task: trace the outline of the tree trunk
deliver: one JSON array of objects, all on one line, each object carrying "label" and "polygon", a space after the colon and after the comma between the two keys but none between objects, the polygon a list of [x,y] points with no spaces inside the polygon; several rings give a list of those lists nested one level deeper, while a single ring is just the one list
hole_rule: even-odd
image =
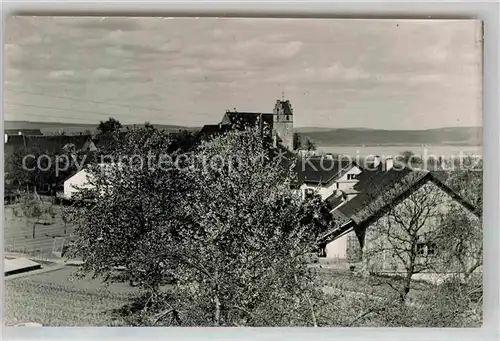
[{"label": "tree trunk", "polygon": [[403,284],[402,289],[400,293],[400,297],[402,302],[406,302],[405,301],[410,290],[411,285],[411,281],[415,268],[415,257],[413,254],[410,258],[410,265],[408,269],[407,268],[407,273],[403,282]]},{"label": "tree trunk", "polygon": [[400,297],[402,302],[405,302],[407,296],[410,290],[412,272],[408,272],[404,280],[401,292],[400,293]]},{"label": "tree trunk", "polygon": [[221,306],[220,301],[217,295],[216,294],[214,301],[215,299],[215,315],[214,322],[215,326],[219,326],[220,324],[220,318]]},{"label": "tree trunk", "polygon": [[33,224],[32,231],[32,238],[35,239],[35,234],[36,224],[36,220]]},{"label": "tree trunk", "polygon": [[465,280],[468,280],[475,270],[481,266],[482,264],[482,258],[481,260],[477,260],[475,264],[465,272],[464,277]]},{"label": "tree trunk", "polygon": [[314,309],[314,307],[309,296],[307,296],[307,298],[310,309],[313,325],[314,327],[318,327],[318,325],[315,312]]}]

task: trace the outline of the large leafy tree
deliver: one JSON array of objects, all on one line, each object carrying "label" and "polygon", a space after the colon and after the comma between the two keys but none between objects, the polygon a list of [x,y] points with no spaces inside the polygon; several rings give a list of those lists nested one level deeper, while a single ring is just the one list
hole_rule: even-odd
[{"label": "large leafy tree", "polygon": [[60,153],[47,151],[35,146],[24,149],[18,149],[6,157],[5,164],[5,177],[7,182],[20,189],[30,191],[41,189],[44,184],[54,185],[75,172],[84,161],[87,156],[81,151],[75,149],[73,145],[63,149]]},{"label": "large leafy tree", "polygon": [[118,132],[122,128],[122,124],[117,120],[111,117],[106,121],[100,121],[100,122],[97,128],[98,134],[102,134],[103,135],[108,134],[112,134]]},{"label": "large leafy tree", "polygon": [[[446,251],[449,257],[448,261],[459,265],[460,271],[468,279],[472,273],[482,266],[483,262],[483,228],[482,219],[477,219],[468,214],[458,210],[452,210],[447,216],[442,225],[441,231],[443,243],[439,246]],[[465,200],[474,206],[477,215],[481,218],[483,202],[483,174],[482,170],[483,164],[482,159],[475,157],[464,157],[447,166],[446,184],[451,188]]]},{"label": "large leafy tree", "polygon": [[[139,169],[124,164],[107,167],[95,167],[92,171],[92,187],[80,192],[80,206],[73,211],[77,238],[72,254],[85,260],[82,270],[112,281],[113,267],[123,265],[150,293],[140,324],[156,324],[170,313],[176,322],[185,325],[316,325],[316,299],[320,294],[307,267],[308,254],[315,249],[317,237],[329,226],[323,203],[318,199],[303,202],[293,186],[294,176],[273,153],[257,131],[247,130],[241,132],[233,132],[205,141],[190,154],[168,154],[173,163],[168,167]],[[151,126],[128,133],[120,153],[146,155],[155,155],[169,149],[170,140]],[[166,275],[174,277],[176,283],[166,297],[161,283]]]},{"label": "large leafy tree", "polygon": [[269,152],[257,131],[247,130],[242,132],[228,134],[203,143],[196,153],[196,160],[202,160],[203,166],[195,168],[187,174],[194,185],[194,191],[185,206],[187,214],[193,223],[184,233],[182,255],[188,259],[183,264],[182,280],[185,284],[196,282],[196,289],[190,292],[202,302],[208,302],[206,319],[216,325],[292,325],[297,322],[314,324],[314,305],[311,298],[316,295],[313,277],[308,273],[306,265],[307,254],[314,250],[318,236],[328,227],[323,214],[320,200],[302,201],[299,194],[293,190],[293,175],[278,155]]},{"label": "large leafy tree", "polygon": [[318,148],[317,147],[315,143],[315,142],[308,138],[307,138],[305,142],[304,147],[308,152],[314,151]]},{"label": "large leafy tree", "polygon": [[70,251],[70,255],[84,260],[83,272],[101,276],[106,280],[112,280],[116,267],[125,266],[129,280],[135,279],[143,286],[156,293],[162,278],[170,272],[172,262],[166,260],[170,255],[168,251],[172,249],[179,229],[186,224],[182,210],[182,204],[184,189],[189,183],[182,180],[182,173],[172,166],[170,156],[165,153],[170,143],[167,135],[148,124],[144,127],[130,130],[118,145],[114,147],[103,163],[91,165],[88,170],[88,185],[76,194],[76,203],[69,214],[76,225],[74,246]]}]

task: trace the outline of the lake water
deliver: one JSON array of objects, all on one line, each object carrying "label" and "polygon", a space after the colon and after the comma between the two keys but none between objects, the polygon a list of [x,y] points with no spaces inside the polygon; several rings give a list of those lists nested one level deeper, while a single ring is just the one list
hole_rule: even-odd
[{"label": "lake water", "polygon": [[383,145],[385,146],[318,146],[316,151],[323,153],[330,153],[338,155],[346,155],[353,157],[359,156],[362,157],[378,155],[383,156],[390,156],[395,157],[405,151],[411,151],[415,154],[421,157],[428,157],[432,155],[437,157],[441,156],[447,158],[453,157],[458,158],[462,155],[471,155],[475,156],[482,155],[482,146],[437,145],[435,146],[418,146],[420,145],[406,146],[403,145],[399,146]]}]

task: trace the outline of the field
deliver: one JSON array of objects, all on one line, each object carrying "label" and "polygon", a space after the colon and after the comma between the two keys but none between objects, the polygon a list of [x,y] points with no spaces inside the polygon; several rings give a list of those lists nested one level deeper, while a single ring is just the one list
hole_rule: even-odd
[{"label": "field", "polygon": [[119,324],[118,320],[114,321],[109,311],[121,307],[129,302],[133,294],[138,292],[138,290],[123,283],[114,284],[107,289],[99,280],[93,280],[88,278],[80,279],[73,278],[77,268],[68,266],[62,269],[18,278],[6,279],[5,284],[5,309],[4,313],[6,325],[12,325],[23,322],[34,322],[52,326],[107,326]]},{"label": "field", "polygon": [[33,238],[33,221],[22,216],[21,209],[18,204],[6,205],[4,211],[4,252],[22,253],[30,255],[32,258],[43,259],[54,257],[52,253],[55,237],[66,237],[66,242],[73,229],[71,225],[66,226],[61,217],[62,206],[52,205],[54,216],[46,217],[40,220],[35,226],[35,238]]},{"label": "field", "polygon": [[[115,283],[107,286],[97,279],[73,277],[78,269],[72,265],[42,273],[9,278],[5,282],[5,324],[9,326],[23,322],[33,322],[48,326],[123,326],[127,323],[114,311],[132,303],[133,299],[142,293],[139,288],[130,286],[126,283]],[[395,292],[393,288],[398,282],[392,278],[365,278],[346,272],[340,272],[330,269],[320,269],[318,274],[320,282],[325,293],[324,301],[317,308],[317,319],[320,326],[346,326],[350,325],[367,327],[386,326],[401,326],[391,324],[399,320],[400,310],[390,311],[386,314],[365,317],[357,320],[359,316],[376,308],[387,305],[394,297]],[[444,314],[450,314],[450,309],[457,304],[451,299],[434,302],[435,287],[424,283],[415,282],[409,296],[408,310],[403,312],[409,315],[411,319],[405,316],[406,321],[412,321],[412,326],[445,326],[444,321],[438,319]],[[473,327],[480,325],[481,321],[477,319],[477,312],[472,312],[473,317],[462,318],[458,326]],[[50,269],[51,265],[45,263],[46,269]],[[475,310],[481,309],[479,304]],[[458,324],[452,320],[453,325]]]},{"label": "field", "polygon": [[[60,207],[54,206],[55,216],[36,226],[36,236],[32,239],[32,226],[27,224],[25,219],[14,214],[15,206],[6,206],[5,211],[5,244],[7,252],[24,252],[30,258],[36,261],[42,261],[45,269],[40,273],[36,273],[10,277],[5,282],[5,325],[12,325],[23,322],[34,322],[52,326],[115,326],[124,325],[123,320],[110,312],[130,303],[140,290],[125,283],[118,283],[107,286],[97,279],[85,278],[74,278],[77,268],[73,266],[62,265],[59,259],[57,268],[51,261],[57,261],[52,253],[54,237],[68,237],[72,230],[72,226],[67,226],[64,234],[64,223],[61,218]],[[394,288],[398,286],[397,279],[378,277],[362,277],[350,272],[345,264],[324,264],[320,262],[313,265],[317,273],[319,283],[327,295],[324,302],[318,309],[318,320],[321,325],[331,325],[342,326],[349,325],[357,316],[373,306],[393,299],[395,294]],[[420,282],[414,282],[408,298],[413,310],[433,299],[434,286]],[[387,321],[374,318],[358,322],[358,326],[376,326],[389,325]],[[432,324],[431,320],[422,322],[423,326]]]},{"label": "field", "polygon": [[[52,265],[49,263],[44,265],[47,272],[8,278],[5,283],[5,325],[12,325],[23,322],[34,322],[52,326],[119,326],[125,323],[111,311],[131,303],[134,297],[141,293],[137,287],[129,287],[128,283],[116,283],[106,286],[99,279],[83,278],[75,278],[77,268],[73,266],[67,266],[50,271]],[[330,269],[319,269],[318,273],[319,279],[327,295],[325,304],[319,309],[324,324],[334,324],[343,325],[364,309],[368,301],[381,301],[392,296],[394,292],[386,283],[394,284],[394,280],[379,280],[362,278],[347,272],[341,272]],[[415,286],[412,297],[416,299],[426,287],[423,283]],[[338,315],[338,311],[349,312]]]}]

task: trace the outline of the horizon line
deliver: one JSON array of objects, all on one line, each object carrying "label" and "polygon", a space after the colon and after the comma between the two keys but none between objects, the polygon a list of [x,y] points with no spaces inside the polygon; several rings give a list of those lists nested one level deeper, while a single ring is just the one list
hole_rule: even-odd
[{"label": "horizon line", "polygon": [[[407,130],[408,131],[420,131],[441,129],[452,128],[483,128],[482,125],[473,125],[469,126],[443,126],[431,128],[423,128],[419,129],[403,128],[398,129],[382,128],[373,128],[360,126],[356,127],[352,126],[342,127],[316,126],[295,126],[294,129],[302,129],[306,128],[315,129],[326,129],[337,130],[341,129],[354,130],[374,130],[397,131]],[[41,124],[74,125],[97,126],[101,120],[97,123],[71,122],[40,121],[16,120],[5,120],[4,118],[4,123],[9,122],[19,122],[37,124],[35,123]],[[198,125],[190,125],[174,124],[160,123],[148,122],[153,125],[158,125],[178,127],[185,128],[200,128],[208,124]],[[142,122],[143,123],[122,123],[123,126],[143,125],[147,122]],[[219,124],[217,123],[213,123],[207,125]],[[23,128],[18,128],[21,130]],[[6,129],[4,126],[4,130]]]}]

